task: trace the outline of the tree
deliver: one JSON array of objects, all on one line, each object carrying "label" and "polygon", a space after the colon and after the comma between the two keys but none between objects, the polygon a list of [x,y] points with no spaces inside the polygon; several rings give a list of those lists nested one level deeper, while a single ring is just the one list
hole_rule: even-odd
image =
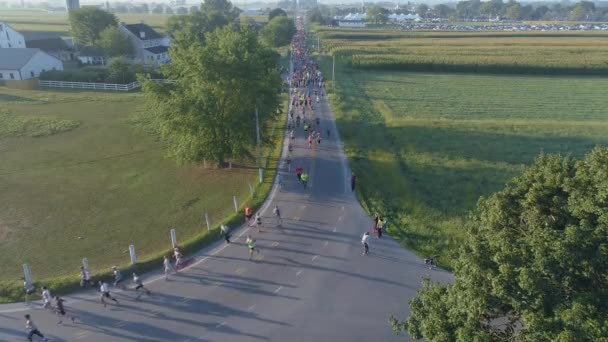
[{"label": "tree", "polygon": [[98,45],[107,55],[113,57],[124,56],[128,57],[134,55],[134,49],[133,44],[129,38],[125,34],[121,33],[119,29],[115,27],[108,27],[100,33],[100,38],[98,41]]},{"label": "tree", "polygon": [[115,15],[94,7],[84,7],[69,12],[69,18],[72,34],[76,43],[83,46],[95,45],[100,36],[101,32],[108,27],[117,27],[118,21]]},{"label": "tree", "polygon": [[200,10],[194,11],[187,15],[183,15],[173,16],[169,18],[167,24],[169,33],[176,35],[176,38],[190,40],[204,41],[205,37],[205,33],[213,31],[217,28],[232,24],[236,26],[240,15],[240,10],[232,5],[228,0],[206,0],[201,5]]},{"label": "tree", "polygon": [[[206,34],[204,41],[176,41],[171,48],[172,63],[163,70],[168,79],[177,80],[176,84],[157,84],[145,79],[143,89],[153,126],[168,146],[168,155],[182,163],[189,162],[213,161],[221,165],[230,158],[251,158],[250,147],[254,145],[256,134],[254,114],[257,107],[261,123],[276,115],[280,102],[281,81],[278,65],[278,53],[259,44],[257,34],[249,28],[243,28],[236,30],[229,25]],[[268,137],[262,131],[262,140],[269,141]]]},{"label": "tree", "polygon": [[293,19],[289,18],[285,16],[278,16],[271,20],[260,32],[260,38],[264,44],[270,47],[280,47],[289,44],[292,38],[296,31],[296,28]]},{"label": "tree", "polygon": [[375,5],[368,8],[367,13],[367,20],[376,24],[384,24],[388,21],[388,17],[389,13],[387,9],[383,7]]},{"label": "tree", "polygon": [[165,7],[165,11],[164,13],[168,15],[172,15],[174,14],[174,10],[171,7],[167,6]]},{"label": "tree", "polygon": [[131,65],[125,60],[121,58],[113,58],[108,65],[107,69],[108,71],[108,76],[106,80],[109,83],[125,84],[133,82],[136,80],[136,75],[138,66]]},{"label": "tree", "polygon": [[545,16],[549,11],[549,7],[545,5],[541,5],[541,6],[535,8],[532,13],[531,15],[531,19],[536,20],[540,20],[544,18]]},{"label": "tree", "polygon": [[324,22],[324,18],[319,8],[317,7],[314,8],[308,11],[308,13],[307,18],[309,22],[314,23],[322,23]]},{"label": "tree", "polygon": [[429,9],[428,5],[425,4],[421,4],[417,6],[416,11],[421,17],[426,18],[428,13]]},{"label": "tree", "polygon": [[184,15],[188,14],[188,9],[185,7],[178,7],[176,11],[177,14],[180,15]]},{"label": "tree", "polygon": [[588,1],[581,1],[573,8],[570,14],[570,20],[574,21],[578,21],[587,20],[589,16],[593,14],[595,10],[595,3]]},{"label": "tree", "polygon": [[521,17],[522,8],[520,4],[516,3],[507,7],[506,13],[506,17],[512,20],[519,20]]},{"label": "tree", "polygon": [[441,18],[448,18],[453,12],[452,8],[444,4],[439,4],[433,7],[436,15]]},{"label": "tree", "polygon": [[155,14],[163,14],[164,10],[164,6],[162,5],[158,5],[152,9],[152,13]]},{"label": "tree", "polygon": [[275,8],[269,12],[268,19],[269,22],[274,18],[278,16],[282,16],[287,17],[287,14],[283,9],[279,8]]},{"label": "tree", "polygon": [[410,301],[412,314],[406,322],[391,321],[396,331],[407,330],[412,337],[435,341],[605,341],[608,337],[608,223],[608,149],[597,147],[580,161],[557,155],[542,155],[518,177],[506,185],[505,189],[487,198],[480,199],[471,221],[455,267],[455,283],[448,285],[433,284],[426,279],[418,295]]}]

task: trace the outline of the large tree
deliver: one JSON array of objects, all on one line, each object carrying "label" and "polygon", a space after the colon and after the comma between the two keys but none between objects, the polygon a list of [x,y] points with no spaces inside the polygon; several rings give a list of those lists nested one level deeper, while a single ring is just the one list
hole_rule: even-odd
[{"label": "large tree", "polygon": [[260,38],[265,45],[272,47],[280,47],[289,44],[292,38],[296,31],[296,27],[292,18],[282,16],[278,16],[271,20],[260,32]]},{"label": "large tree", "polygon": [[[255,110],[258,109],[261,124],[271,116],[276,115],[279,107],[281,80],[278,69],[278,56],[276,52],[259,44],[256,32],[248,28],[237,30],[227,26],[206,34],[204,41],[177,41],[171,48],[172,63],[164,70],[165,75],[178,83],[160,85],[148,81],[144,82],[144,91],[154,127],[167,144],[169,155],[181,162],[216,161],[220,166],[224,161],[234,158],[250,158],[250,147],[254,145],[256,135],[255,122]],[[262,131],[262,139],[267,141],[267,137]]]},{"label": "large tree", "polygon": [[273,20],[272,19],[278,16],[282,16],[287,17],[287,13],[282,9],[280,8],[276,8],[272,10],[271,10],[268,15],[268,20],[269,22]]},{"label": "large tree", "polygon": [[132,41],[116,27],[109,27],[100,32],[100,37],[97,44],[107,55],[113,57],[124,56],[128,57],[134,55],[134,49]]},{"label": "large tree", "polygon": [[200,10],[194,11],[187,15],[180,15],[168,17],[168,32],[177,36],[181,39],[185,39],[191,41],[204,41],[205,33],[211,32],[217,28],[232,24],[237,26],[239,17],[241,11],[226,0],[206,0],[200,5]]},{"label": "large tree", "polygon": [[556,155],[542,155],[523,174],[506,185],[505,189],[487,198],[480,200],[455,267],[455,283],[448,285],[433,284],[427,280],[417,296],[411,302],[412,316],[404,323],[391,319],[396,331],[406,330],[415,338],[423,338],[428,341],[607,341],[608,335],[608,149],[598,147],[581,160],[577,161]]},{"label": "large tree", "polygon": [[386,8],[376,5],[369,7],[367,11],[367,20],[374,23],[379,24],[383,24],[387,22],[388,20],[389,12]]},{"label": "large tree", "polygon": [[109,27],[117,27],[118,21],[115,15],[95,7],[83,7],[69,12],[69,18],[72,34],[76,43],[83,46],[91,45],[95,45],[100,36],[100,33],[105,29]]}]

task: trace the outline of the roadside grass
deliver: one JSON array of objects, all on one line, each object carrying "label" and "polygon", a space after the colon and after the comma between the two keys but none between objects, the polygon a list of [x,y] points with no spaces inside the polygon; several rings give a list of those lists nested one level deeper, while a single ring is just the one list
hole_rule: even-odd
[{"label": "roadside grass", "polygon": [[[540,153],[559,153],[581,156],[598,144],[608,144],[608,98],[605,94],[608,84],[608,79],[584,77],[494,76],[487,75],[361,71],[336,63],[336,92],[330,96],[352,168],[359,176],[358,197],[370,214],[377,211],[387,216],[389,233],[422,256],[441,254],[441,265],[450,268],[463,237],[464,225],[470,210],[474,209],[479,198],[501,189],[508,180],[515,176]],[[325,75],[331,75],[331,57],[321,56],[320,65]]]},{"label": "roadside grass", "polygon": [[[70,120],[79,122],[80,126],[70,131],[42,137],[10,137],[0,140],[0,260],[4,268],[0,278],[0,303],[23,299],[22,283],[16,280],[22,274],[21,263],[29,263],[37,285],[49,285],[59,294],[68,292],[78,287],[77,271],[82,257],[87,257],[96,277],[109,276],[109,266],[118,265],[128,269],[128,244],[135,244],[139,263],[133,268],[142,271],[160,267],[162,257],[171,247],[169,230],[176,227],[178,242],[187,255],[219,238],[220,220],[234,226],[242,223],[242,212],[235,213],[232,196],[236,195],[241,208],[247,203],[257,207],[263,202],[273,182],[283,135],[283,121],[265,123],[261,134],[272,134],[273,145],[264,148],[266,166],[264,183],[257,185],[257,169],[253,162],[235,162],[232,169],[206,169],[200,166],[177,166],[175,162],[163,157],[163,146],[151,136],[133,126],[130,114],[137,112],[142,96],[136,93],[130,94],[42,91],[23,91],[0,88],[0,110],[22,117],[53,120]],[[208,234],[203,213],[210,213],[213,229]],[[255,189],[251,197],[250,184]]]}]

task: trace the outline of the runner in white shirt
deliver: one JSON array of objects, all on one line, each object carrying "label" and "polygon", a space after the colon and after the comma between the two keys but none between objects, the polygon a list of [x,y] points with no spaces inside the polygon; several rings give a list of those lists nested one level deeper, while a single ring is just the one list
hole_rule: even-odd
[{"label": "runner in white shirt", "polygon": [[52,308],[52,298],[50,290],[47,287],[43,286],[42,289],[42,297],[44,301],[43,306],[43,308]]},{"label": "runner in white shirt", "polygon": [[166,281],[169,280],[169,273],[173,272],[175,271],[173,267],[169,258],[170,257],[164,256],[163,263],[164,272]]},{"label": "runner in white shirt", "polygon": [[100,300],[102,304],[103,304],[105,308],[107,305],[104,299],[107,298],[111,299],[113,301],[117,304],[119,304],[119,302],[114,298],[110,295],[109,286],[106,282],[99,281],[99,289],[101,294],[100,296]]},{"label": "runner in white shirt", "polygon": [[369,232],[365,232],[362,237],[362,239],[361,241],[364,246],[364,251],[363,255],[368,255],[369,251],[369,247],[368,242],[370,237]]}]

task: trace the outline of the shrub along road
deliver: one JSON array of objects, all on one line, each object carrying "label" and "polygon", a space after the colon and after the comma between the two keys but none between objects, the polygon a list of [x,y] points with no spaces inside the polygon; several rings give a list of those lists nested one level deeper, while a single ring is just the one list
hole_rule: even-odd
[{"label": "shrub along road", "polygon": [[[23,314],[30,313],[41,331],[53,340],[122,341],[220,341],[224,340],[311,341],[378,341],[401,340],[392,333],[387,319],[392,313],[403,318],[407,313],[407,300],[413,296],[420,285],[421,277],[428,274],[434,279],[444,282],[452,280],[452,274],[439,270],[429,271],[420,259],[387,236],[370,241],[370,256],[362,256],[361,234],[373,224],[350,191],[346,161],[328,103],[324,98],[317,111],[323,129],[329,128],[333,134],[312,150],[308,148],[303,131],[297,131],[292,160],[293,166],[301,166],[310,174],[308,190],[304,190],[293,174],[283,167],[280,171],[284,180],[283,189],[274,188],[262,210],[264,226],[263,232],[244,226],[233,234],[231,245],[217,244],[201,252],[189,267],[165,281],[158,275],[146,275],[144,281],[153,294],[136,301],[134,291],[118,291],[114,293],[121,305],[110,304],[105,310],[98,300],[98,294],[92,290],[66,298],[66,307],[82,320],[74,324],[65,319],[63,325],[56,325],[57,318],[38,303],[0,306],[0,340],[15,340],[25,336]],[[261,251],[249,262],[245,239],[248,234],[253,234]],[[281,228],[276,226],[271,210],[276,203],[281,208],[284,221]]]}]

